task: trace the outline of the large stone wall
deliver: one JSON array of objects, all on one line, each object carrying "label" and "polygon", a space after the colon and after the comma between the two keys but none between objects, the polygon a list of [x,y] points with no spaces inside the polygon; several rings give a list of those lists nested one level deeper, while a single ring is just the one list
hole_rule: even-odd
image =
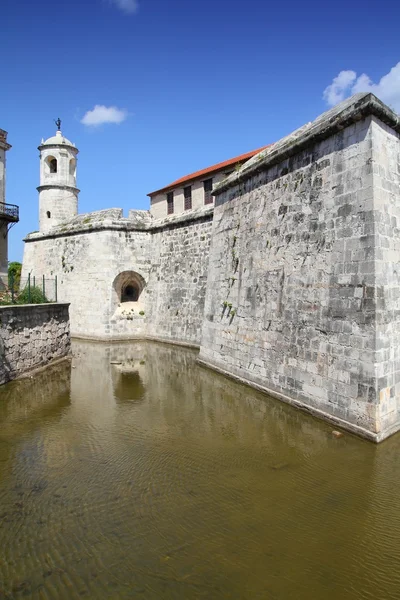
[{"label": "large stone wall", "polygon": [[[207,207],[157,220],[148,211],[131,211],[126,219],[119,208],[82,215],[46,234],[32,234],[26,239],[23,275],[59,277],[59,300],[71,302],[71,331],[74,336],[100,339],[149,338],[201,346],[199,361],[378,442],[400,427],[400,285],[398,267],[400,260],[400,127],[397,116],[371,94],[358,94],[257,155],[217,186],[215,207]],[[142,284],[139,300],[122,303],[121,284],[131,274]]]},{"label": "large stone wall", "polygon": [[206,288],[209,251],[212,226],[212,212],[202,219],[156,230],[152,234],[151,272],[147,288],[147,299],[148,303],[146,332],[148,337],[196,345],[200,344]]},{"label": "large stone wall", "polygon": [[[71,336],[96,339],[129,339],[149,337],[183,343],[199,345],[203,314],[213,206],[188,214],[153,222],[148,212],[132,211],[125,220],[120,209],[112,209],[80,216],[49,234],[34,233],[27,237],[24,253],[22,279],[26,278],[28,273],[39,278],[44,274],[50,278],[57,276],[59,302],[70,302]],[[143,283],[143,290],[138,301],[122,303],[117,279],[124,273],[135,273]]]},{"label": "large stone wall", "polygon": [[7,382],[35,368],[46,365],[51,361],[68,355],[70,347],[68,304],[43,304],[38,305],[4,306],[0,308],[0,384]]},{"label": "large stone wall", "polygon": [[[373,396],[378,405],[377,419],[380,430],[390,432],[399,429],[400,386],[400,274],[399,270],[400,258],[400,134],[374,117],[372,123],[373,145],[373,159],[372,163],[374,196],[373,211],[373,227],[368,239],[374,253],[374,273],[368,280],[373,283],[373,289],[370,288],[370,309],[375,312],[375,340],[374,348],[375,370],[374,385],[360,390],[364,398]],[[372,260],[369,254],[368,261]]]},{"label": "large stone wall", "polygon": [[396,123],[395,116],[371,96],[361,95],[333,110],[254,159],[217,191],[200,361],[268,391],[281,398],[334,421],[375,440],[382,439],[399,427],[399,278],[396,267],[400,261],[399,206],[399,135],[377,117]]}]

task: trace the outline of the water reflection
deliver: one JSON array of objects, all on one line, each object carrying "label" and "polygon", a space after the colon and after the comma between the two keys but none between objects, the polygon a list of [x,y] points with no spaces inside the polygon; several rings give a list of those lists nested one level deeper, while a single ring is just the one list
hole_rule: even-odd
[{"label": "water reflection", "polygon": [[398,572],[399,502],[396,486],[400,474],[399,435],[377,447],[349,435],[334,440],[329,426],[196,365],[196,353],[185,349],[149,343],[102,344],[74,342],[74,360],[33,378],[0,387],[0,596],[14,598],[155,598],[320,599],[398,598],[400,579]]}]

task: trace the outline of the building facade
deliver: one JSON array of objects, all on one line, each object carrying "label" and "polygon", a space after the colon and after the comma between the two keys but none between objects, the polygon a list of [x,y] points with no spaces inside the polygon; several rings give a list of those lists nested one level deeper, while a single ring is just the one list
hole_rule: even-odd
[{"label": "building facade", "polygon": [[18,222],[19,218],[19,213],[18,206],[6,203],[6,152],[12,147],[7,141],[7,132],[0,128],[0,290],[5,288],[8,284],[8,232],[11,226]]},{"label": "building facade", "polygon": [[160,189],[149,194],[150,200],[150,214],[156,219],[164,218],[170,215],[178,215],[194,209],[200,209],[204,206],[209,206],[214,204],[214,198],[212,194],[212,189],[219,184],[233,172],[241,167],[243,163],[265,149],[265,147],[258,149],[217,164],[183,177]]},{"label": "building facade", "polygon": [[[71,302],[71,332],[74,336],[99,339],[149,338],[200,347],[200,362],[376,442],[400,429],[400,201],[400,128],[398,116],[371,94],[358,94],[271,146],[243,160],[243,156],[190,175],[150,194],[150,211],[131,210],[125,219],[120,208],[74,216],[26,237],[23,274],[58,276],[60,302]],[[55,211],[56,193],[47,200],[46,211]],[[211,178],[215,205],[208,195]]]}]

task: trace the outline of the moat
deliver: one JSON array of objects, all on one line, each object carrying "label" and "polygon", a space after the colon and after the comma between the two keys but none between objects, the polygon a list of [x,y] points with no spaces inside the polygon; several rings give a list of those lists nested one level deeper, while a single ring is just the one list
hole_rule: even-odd
[{"label": "moat", "polygon": [[399,599],[400,521],[400,435],[393,436],[379,446],[347,434],[336,440],[331,426],[197,365],[195,351],[150,343],[101,344],[73,342],[73,358],[32,377],[0,387],[0,600],[28,597],[40,599],[111,598],[177,599],[298,600]]}]

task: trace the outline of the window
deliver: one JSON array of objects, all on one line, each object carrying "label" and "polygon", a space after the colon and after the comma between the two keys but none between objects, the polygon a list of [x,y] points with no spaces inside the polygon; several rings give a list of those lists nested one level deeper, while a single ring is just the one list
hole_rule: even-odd
[{"label": "window", "polygon": [[184,209],[187,210],[192,208],[192,199],[191,186],[188,186],[184,188]]},{"label": "window", "polygon": [[75,177],[76,173],[76,161],[73,157],[69,162],[69,174],[74,177]]},{"label": "window", "polygon": [[168,194],[167,192],[167,214],[173,214],[174,212],[174,196],[173,192],[169,192]]},{"label": "window", "polygon": [[57,160],[54,156],[50,155],[46,157],[45,161],[46,169],[46,173],[57,173]]},{"label": "window", "polygon": [[47,218],[51,218],[51,212],[49,211],[46,212]]},{"label": "window", "polygon": [[213,185],[213,179],[211,178],[203,181],[204,191],[204,203],[207,204],[212,204],[213,202],[213,198],[211,193]]}]

